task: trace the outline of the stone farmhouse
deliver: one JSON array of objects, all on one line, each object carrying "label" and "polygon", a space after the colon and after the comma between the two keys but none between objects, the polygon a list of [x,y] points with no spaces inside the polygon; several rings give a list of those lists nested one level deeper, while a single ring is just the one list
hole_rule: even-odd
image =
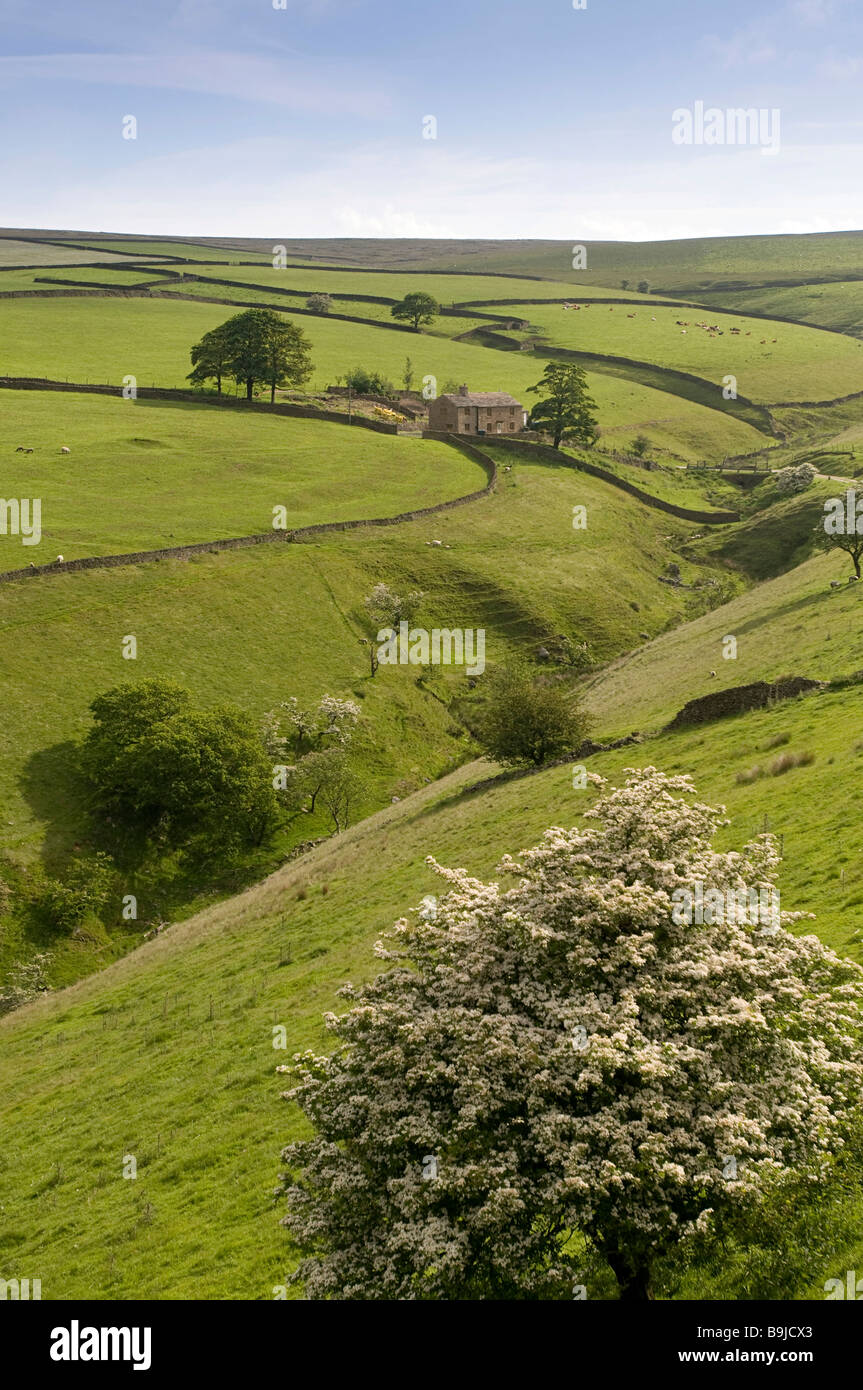
[{"label": "stone farmhouse", "polygon": [[461,385],[457,394],[444,394],[429,403],[428,429],[455,433],[487,435],[492,434],[507,434],[525,429],[527,413],[514,397],[504,392],[469,392],[466,385]]}]

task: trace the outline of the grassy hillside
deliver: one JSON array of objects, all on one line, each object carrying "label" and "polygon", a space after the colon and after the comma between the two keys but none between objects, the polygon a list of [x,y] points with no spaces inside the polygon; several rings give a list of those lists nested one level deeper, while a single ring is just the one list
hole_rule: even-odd
[{"label": "grassy hillside", "polygon": [[714,317],[696,309],[589,305],[577,311],[554,307],[512,304],[512,312],[528,319],[548,345],[629,357],[705,377],[720,387],[728,374],[736,376],[738,394],[752,400],[770,402],[829,399],[863,389],[863,346],[847,338],[795,325],[774,323],[723,314]]},{"label": "grassy hillside", "polygon": [[863,336],[863,280],[844,281],[735,291],[722,291],[717,294],[703,296],[703,302],[743,312],[754,311],[760,314],[790,319],[831,329],[858,337]]},{"label": "grassy hillside", "polygon": [[[656,641],[615,663],[588,684],[587,702],[610,734],[655,727],[669,719],[686,701],[725,687],[790,674],[825,680],[859,670],[863,630],[863,586],[845,584],[850,568],[847,558],[835,553],[814,557],[790,572],[769,580],[688,624],[660,636]],[[734,659],[723,658],[724,639],[730,635],[738,640]],[[843,580],[840,590],[829,587],[832,579]]]},{"label": "grassy hillside", "polygon": [[[336,988],[378,970],[370,948],[380,931],[438,887],[424,863],[426,853],[489,878],[500,855],[534,842],[548,824],[576,824],[589,801],[564,765],[527,778],[499,778],[488,790],[470,790],[494,769],[474,763],[349,831],[241,896],[175,928],[99,975],[0,1022],[0,1111],[3,1119],[4,1269],[43,1278],[43,1298],[271,1298],[294,1261],[272,1200],[281,1145],[302,1132],[299,1116],[278,1099],[283,1084],[273,1069],[300,1049],[326,1047],[321,1013],[338,1006]],[[863,747],[850,731],[860,726],[863,704],[858,690],[813,698],[592,759],[590,767],[616,780],[631,763],[692,771],[705,798],[728,803],[731,820],[722,842],[737,845],[768,822],[784,838],[783,907],[818,910],[817,930],[837,948],[859,958],[863,920],[863,826],[856,814],[856,769]],[[735,782],[736,770],[773,755],[761,751],[778,735],[815,755],[812,764],[744,786]],[[836,1254],[837,1269],[863,1260],[863,1245]],[[287,1028],[287,1053],[272,1048],[274,1024]],[[124,1155],[137,1157],[138,1179],[123,1180]],[[813,1290],[836,1269],[811,1268]]]},{"label": "grassy hillside", "polygon": [[[18,536],[0,535],[0,569],[50,562],[60,552],[65,558],[168,547],[271,530],[274,506],[286,506],[288,528],[317,522],[397,514],[470,493],[486,483],[484,472],[453,447],[435,441],[383,435],[331,423],[239,412],[211,406],[81,395],[10,391],[4,393],[1,447],[6,455],[4,486],[8,495],[42,498],[42,545],[26,546]],[[33,456],[10,453],[20,443],[34,447]],[[71,448],[69,460],[59,460],[60,444]]]},{"label": "grassy hillside", "polygon": [[[124,375],[135,375],[139,386],[187,386],[190,347],[207,331],[224,321],[231,311],[227,307],[181,301],[98,298],[21,300],[0,300],[0,323],[4,345],[0,353],[0,375],[24,375],[121,385]],[[440,390],[449,382],[467,382],[475,390],[505,389],[530,402],[526,389],[540,378],[544,363],[522,354],[452,342],[425,334],[398,333],[389,328],[304,317],[297,320],[311,342],[315,370],[309,386],[320,390],[356,365],[370,366],[396,381],[401,380],[407,355],[411,357],[416,381],[433,374]],[[764,440],[756,430],[718,410],[714,411],[622,378],[596,373],[589,376],[602,428],[630,425],[637,433],[656,420],[669,427],[661,433],[682,457],[713,458],[758,447]]]},{"label": "grassy hillside", "polygon": [[[124,251],[142,257],[132,268],[70,271],[81,285],[155,278],[155,255],[188,256],[214,283],[174,283],[203,302],[165,298],[0,299],[0,373],[184,387],[191,345],[233,311],[205,296],[301,304],[311,290],[396,297],[418,287],[468,308],[423,335],[394,331],[387,306],[337,299],[336,310],[379,319],[380,327],[302,315],[320,389],[360,364],[400,382],[409,355],[415,376],[510,391],[527,404],[547,358],[452,338],[476,323],[469,301],[505,298],[556,347],[635,357],[644,367],[589,371],[602,434],[595,461],[644,433],[664,467],[649,472],[609,458],[618,477],[683,506],[741,509],[741,522],[717,529],[677,520],[568,465],[540,462],[488,443],[502,470],[496,494],[426,520],[196,558],[27,579],[0,585],[0,806],[0,878],[16,884],[41,864],[53,873],[93,846],[76,754],[93,697],[124,680],[167,676],[188,687],[201,707],[232,700],[257,720],[287,697],[351,696],[363,711],[353,745],[364,783],[351,828],[295,859],[291,850],[330,831],[323,812],[301,817],[258,854],[199,873],[176,857],[122,871],[139,902],[139,919],[124,924],[114,903],[102,934],[36,937],[0,900],[0,979],[15,958],[48,948],[51,995],[0,1020],[0,1277],[41,1277],[44,1298],[271,1298],[294,1262],[272,1199],[282,1145],[302,1130],[274,1068],[300,1049],[326,1046],[321,1014],[338,1006],[337,987],[378,970],[371,948],[379,932],[436,888],[425,855],[490,878],[501,855],[534,842],[548,825],[577,823],[594,793],[575,790],[569,764],[517,776],[478,761],[468,725],[478,697],[462,671],[386,666],[369,676],[364,598],[376,583],[423,591],[422,625],[484,629],[488,669],[557,649],[562,637],[589,644],[596,668],[579,682],[597,741],[640,730],[644,741],[591,757],[590,768],[616,781],[631,764],[691,773],[702,796],[728,806],[723,848],[769,827],[783,838],[782,906],[818,914],[812,929],[837,950],[863,960],[863,824],[857,811],[861,759],[863,585],[830,587],[851,570],[843,555],[807,557],[821,501],[843,485],[822,477],[802,496],[780,501],[772,481],[743,494],[727,477],[670,466],[777,445],[770,461],[785,465],[805,448],[863,441],[863,404],[777,410],[784,445],[722,408],[680,396],[674,369],[717,383],[730,372],[753,400],[829,399],[863,388],[859,341],[807,327],[746,319],[743,286],[808,277],[795,291],[804,310],[817,277],[857,274],[863,234],[589,245],[589,273],[571,271],[571,243],[285,242],[303,270],[272,271],[272,241],[192,242],[68,234],[94,248],[67,254],[93,260]],[[474,490],[483,480],[476,466],[447,445],[220,407],[0,390],[5,495],[42,496],[44,540],[38,551],[0,536],[0,564],[169,545],[269,529],[275,504],[288,506],[288,523],[388,515]],[[838,681],[827,691],[683,731],[662,732],[687,699],[786,673]],[[643,278],[671,293],[740,296],[720,338],[699,327],[714,310],[669,308],[620,286]],[[810,1271],[813,1291],[838,1270],[863,1266],[863,1242]],[[17,238],[23,264],[60,267],[65,252]],[[859,458],[822,456],[818,471],[854,477]],[[37,270],[0,272],[0,291],[36,285]],[[587,312],[525,302],[543,296],[592,304]],[[712,1296],[696,1271],[682,1293]],[[13,242],[0,240],[0,263],[17,264]],[[287,1029],[287,1054],[272,1048],[277,1024]],[[125,635],[137,636],[137,660],[123,660]],[[138,1178],[123,1178],[125,1156],[136,1156]],[[574,508],[584,506],[587,529],[573,528]],[[605,293],[639,302],[599,306]],[[173,923],[144,945],[151,924]]]}]

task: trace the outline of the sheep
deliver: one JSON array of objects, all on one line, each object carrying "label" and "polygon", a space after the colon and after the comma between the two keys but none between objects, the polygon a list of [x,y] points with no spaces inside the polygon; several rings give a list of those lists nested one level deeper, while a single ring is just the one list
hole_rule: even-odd
[{"label": "sheep", "polygon": [[24,449],[25,454],[32,454],[34,451],[32,447],[29,447]]},{"label": "sheep", "polygon": [[69,447],[63,445],[60,450],[61,455],[69,455],[71,451]]},{"label": "sheep", "polygon": [[55,563],[62,563],[64,562],[64,558],[62,554],[61,554],[56,557],[56,559]]},{"label": "sheep", "polygon": [[830,585],[831,589],[837,589],[842,588],[841,581],[837,580],[831,580]]},{"label": "sheep", "polygon": [[26,452],[26,450],[25,446],[17,446],[16,450],[14,451],[19,452]]},{"label": "sheep", "polygon": [[435,547],[441,547],[443,543],[439,540],[432,540],[431,544]]},{"label": "sheep", "polygon": [[848,577],[847,583],[852,584],[860,581],[858,575],[852,575]]}]

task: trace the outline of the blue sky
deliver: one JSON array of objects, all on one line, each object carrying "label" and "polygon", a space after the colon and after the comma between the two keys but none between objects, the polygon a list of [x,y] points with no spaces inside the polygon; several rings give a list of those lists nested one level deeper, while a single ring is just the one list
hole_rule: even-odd
[{"label": "blue sky", "polygon": [[[0,225],[185,235],[483,237],[494,238],[633,239],[860,228],[863,162],[863,6],[859,0],[587,0],[584,10],[560,0],[283,0],[164,0],[122,5],[115,0],[0,0]],[[780,111],[781,143],[777,152],[732,144],[679,146],[671,140],[674,111],[704,107],[754,107]],[[123,117],[137,120],[137,139],[123,139]],[[437,120],[436,139],[422,138],[427,115]]]}]

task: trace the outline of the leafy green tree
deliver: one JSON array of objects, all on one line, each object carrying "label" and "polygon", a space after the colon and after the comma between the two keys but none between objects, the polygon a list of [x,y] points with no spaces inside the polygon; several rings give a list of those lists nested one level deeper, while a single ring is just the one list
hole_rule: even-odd
[{"label": "leafy green tree", "polygon": [[192,370],[186,379],[197,385],[205,384],[208,380],[216,379],[217,393],[221,395],[223,375],[229,375],[229,352],[226,333],[223,325],[204,334],[200,342],[191,349]]},{"label": "leafy green tree", "polygon": [[560,684],[538,683],[526,669],[516,665],[506,668],[499,668],[488,676],[488,699],[479,721],[477,737],[485,752],[495,760],[505,765],[542,765],[556,758],[574,752],[585,737],[588,729],[588,719],[569,692]]},{"label": "leafy green tree", "polygon": [[650,285],[648,281],[643,279],[638,284],[638,292],[645,294],[648,294],[650,291]]},{"label": "leafy green tree", "polygon": [[191,693],[176,682],[162,679],[151,679],[135,683],[124,683],[97,697],[90,705],[93,723],[83,741],[80,760],[82,770],[91,787],[94,809],[104,818],[135,833],[147,834],[154,829],[162,813],[161,789],[152,786],[152,779],[138,777],[133,769],[141,748],[159,725],[191,708]]},{"label": "leafy green tree", "polygon": [[633,439],[629,450],[638,458],[644,458],[650,448],[650,441],[647,436],[640,434]]},{"label": "leafy green tree", "polygon": [[332,307],[332,297],[327,293],[315,293],[310,295],[306,302],[306,308],[316,313],[323,314],[328,314]]},{"label": "leafy green tree", "polygon": [[[847,554],[853,565],[857,579],[861,579],[861,560],[863,556],[863,495],[858,503],[858,492],[853,488],[839,496],[824,501],[824,514],[817,525],[815,535],[817,548],[824,550],[840,550]],[[782,473],[794,473],[808,466],[802,464],[799,470],[790,469],[781,470]],[[785,490],[790,491],[792,486],[786,486]]]},{"label": "leafy green tree", "polygon": [[308,798],[307,809],[312,814],[320,803],[328,812],[335,832],[340,833],[350,824],[351,812],[363,793],[363,783],[344,747],[330,746],[311,751],[297,764],[291,790],[292,794]]},{"label": "leafy green tree", "polygon": [[408,356],[405,361],[402,380],[406,392],[410,392],[414,379],[414,372],[411,358]]},{"label": "leafy green tree", "polygon": [[206,336],[192,349],[193,377],[204,379],[214,376],[216,357],[219,363],[219,384],[223,373],[230,375],[239,384],[245,385],[247,399],[252,400],[256,384],[261,383],[270,387],[272,403],[277,386],[300,385],[311,375],[310,346],[301,328],[274,311],[267,309],[252,309],[233,316]]},{"label": "leafy green tree", "polygon": [[407,321],[413,324],[414,329],[418,331],[421,325],[430,324],[439,312],[439,304],[432,296],[425,292],[412,292],[391,307],[391,316],[398,321]]},{"label": "leafy green tree", "polygon": [[586,376],[579,364],[553,361],[546,366],[541,381],[527,390],[543,396],[531,410],[530,423],[552,434],[554,447],[559,448],[561,441],[565,439],[584,446],[592,444],[597,437],[597,421],[592,413],[597,407],[588,393]]},{"label": "leafy green tree", "polygon": [[117,687],[92,702],[94,723],[84,740],[80,763],[92,789],[94,809],[121,829],[136,835],[161,839],[175,847],[194,843],[200,848],[246,844],[259,845],[277,824],[278,804],[272,782],[272,765],[253,720],[239,709],[228,705],[206,710],[193,709],[189,692],[171,682],[154,680]]}]

